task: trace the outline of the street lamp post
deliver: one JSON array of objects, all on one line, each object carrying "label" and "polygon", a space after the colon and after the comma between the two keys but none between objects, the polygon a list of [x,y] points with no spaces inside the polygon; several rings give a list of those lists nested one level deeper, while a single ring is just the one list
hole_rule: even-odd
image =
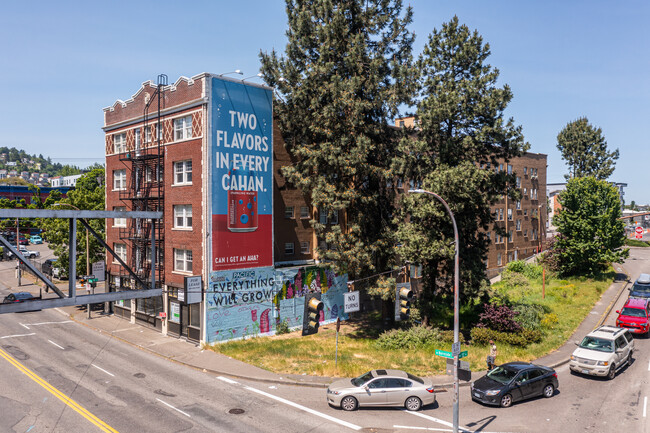
[{"label": "street lamp post", "polygon": [[[459,239],[457,225],[453,213],[447,203],[438,194],[422,189],[410,189],[409,193],[429,194],[435,197],[443,204],[451,218],[453,224],[455,243],[454,272],[454,346],[459,347]],[[459,353],[458,349],[453,351],[454,361],[453,369],[454,383],[453,388],[454,392],[453,399],[453,433],[458,433],[459,425],[459,379],[458,375]]]}]

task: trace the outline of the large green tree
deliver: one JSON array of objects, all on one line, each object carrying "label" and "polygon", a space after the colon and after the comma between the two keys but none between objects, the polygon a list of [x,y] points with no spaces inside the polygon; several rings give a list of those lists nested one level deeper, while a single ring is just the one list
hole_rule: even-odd
[{"label": "large green tree", "polygon": [[280,93],[274,104],[274,115],[294,164],[283,168],[282,172],[290,184],[300,189],[316,208],[330,216],[340,212],[343,224],[332,226],[321,224],[318,213],[311,222],[319,240],[327,242],[327,249],[315,244],[318,255],[340,271],[346,271],[353,275],[378,268],[383,270],[393,256],[392,221],[394,202],[389,182],[392,177],[390,166],[398,132],[389,126],[400,105],[410,100],[415,73],[411,64],[411,49],[414,37],[407,28],[413,18],[411,8],[403,8],[401,0],[286,0],[288,43],[283,57],[274,51],[260,54],[264,79]]},{"label": "large green tree", "polygon": [[[44,206],[55,209],[105,210],[105,203],[104,168],[96,168],[80,177],[77,181],[74,189],[68,192],[67,197],[53,204],[49,197]],[[68,269],[69,257],[69,224],[67,219],[59,219],[49,218],[41,221],[50,245],[58,259],[58,266],[64,269]],[[87,275],[91,275],[91,270],[86,268],[86,234],[82,224],[77,225],[77,248],[76,266],[79,274],[85,273]],[[88,238],[89,243],[88,247],[90,263],[104,259],[105,255],[104,248],[91,234]],[[105,219],[89,219],[88,222],[92,229],[104,237],[105,231]]]},{"label": "large green tree", "polygon": [[550,252],[561,274],[566,275],[592,275],[603,271],[612,262],[620,263],[629,256],[629,250],[622,248],[625,242],[625,234],[624,223],[620,218],[622,214],[619,194],[617,188],[605,181],[590,176],[571,179],[567,184],[566,189],[559,194],[560,211],[555,215],[553,222],[559,234]]},{"label": "large green tree", "polygon": [[[439,194],[450,206],[458,226],[460,250],[460,283],[463,302],[470,302],[482,294],[487,286],[484,263],[489,246],[485,232],[490,230],[493,222],[490,207],[506,193],[517,199],[518,190],[507,188],[515,182],[515,174],[495,170],[499,162],[519,155],[529,147],[512,118],[504,119],[504,112],[513,95],[508,86],[498,87],[499,70],[486,63],[491,51],[477,31],[472,31],[455,17],[439,30],[434,30],[418,60],[420,92],[417,108],[417,126],[412,136],[402,139],[395,163],[396,171],[416,185]],[[453,226],[445,209],[433,196],[406,194],[397,221],[409,221],[399,225],[400,254],[403,259],[423,263],[424,289],[420,300],[424,315],[441,305],[448,311],[449,302],[443,302],[452,294],[454,271]]]},{"label": "large green tree", "polygon": [[616,161],[619,157],[619,150],[609,151],[601,129],[591,125],[586,117],[582,117],[566,125],[557,136],[557,147],[560,151],[563,159],[569,167],[570,173],[564,177],[568,180],[579,177],[592,176],[600,180],[608,179],[615,168]]}]

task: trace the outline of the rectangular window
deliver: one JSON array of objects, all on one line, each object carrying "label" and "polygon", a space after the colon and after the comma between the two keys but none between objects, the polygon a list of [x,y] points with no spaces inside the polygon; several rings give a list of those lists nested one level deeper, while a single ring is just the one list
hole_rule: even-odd
[{"label": "rectangular window", "polygon": [[336,225],[339,223],[338,212],[339,211],[334,211],[332,215],[332,217],[330,223],[334,225]]},{"label": "rectangular window", "polygon": [[309,208],[306,206],[301,206],[300,209],[300,218],[308,218],[310,217],[309,212]]},{"label": "rectangular window", "polygon": [[[116,227],[126,227],[126,218],[114,218],[114,222],[113,226]],[[120,206],[118,207],[114,207],[113,210],[116,211],[126,211],[126,207],[124,206]]]},{"label": "rectangular window", "polygon": [[328,220],[327,213],[328,212],[324,210],[320,210],[319,215],[320,216],[319,221],[322,224],[327,224]]},{"label": "rectangular window", "polygon": [[526,175],[528,174],[528,169],[529,168],[525,167],[523,169],[523,174]]},{"label": "rectangular window", "polygon": [[135,143],[135,147],[137,150],[140,149],[141,145],[141,130],[140,128],[136,128],[134,131]]},{"label": "rectangular window", "polygon": [[294,207],[292,206],[286,206],[285,209],[285,218],[289,219],[293,219],[294,217]]},{"label": "rectangular window", "polygon": [[126,152],[126,133],[122,133],[118,134],[114,134],[113,136],[114,144],[114,153],[122,153]]},{"label": "rectangular window", "polygon": [[513,219],[513,210],[510,208],[508,208],[507,211],[507,217],[509,221],[512,221]]},{"label": "rectangular window", "polygon": [[192,137],[192,116],[190,115],[178,119],[174,119],[174,137],[176,141],[181,140],[188,139]]},{"label": "rectangular window", "polygon": [[284,251],[285,255],[293,255],[294,253],[294,243],[292,242],[288,242],[290,243],[285,243]]},{"label": "rectangular window", "polygon": [[521,187],[521,177],[517,176],[516,179],[516,187],[519,188]]},{"label": "rectangular window", "polygon": [[532,238],[533,240],[537,240],[537,229],[532,229]]},{"label": "rectangular window", "polygon": [[518,219],[516,221],[516,229],[517,231],[521,231],[521,221],[522,220]]},{"label": "rectangular window", "polygon": [[180,161],[174,162],[174,185],[183,185],[192,184],[192,160],[187,160],[185,161]]},{"label": "rectangular window", "polygon": [[499,164],[499,172],[502,172],[503,170],[503,164],[501,164],[503,163]]},{"label": "rectangular window", "polygon": [[511,243],[513,242],[513,234],[514,234],[512,230],[511,229],[508,233],[508,242]]},{"label": "rectangular window", "polygon": [[196,303],[194,304],[190,304],[189,307],[189,325],[192,327],[196,328],[200,328],[201,308],[201,303]]},{"label": "rectangular window", "polygon": [[153,132],[151,132],[155,129],[158,130],[158,140],[162,141],[162,124],[160,128],[156,127],[158,126],[149,125],[145,130],[145,141],[146,143],[150,143],[152,139]]},{"label": "rectangular window", "polygon": [[524,237],[528,237],[528,229],[527,229],[525,230],[524,231]]},{"label": "rectangular window", "polygon": [[521,201],[517,201],[516,204],[516,208],[517,210],[521,210]]},{"label": "rectangular window", "polygon": [[301,242],[301,253],[304,254],[310,254],[310,243],[308,242]]},{"label": "rectangular window", "polygon": [[173,205],[174,213],[174,228],[192,229],[192,205]]},{"label": "rectangular window", "polygon": [[192,272],[192,250],[174,249],[174,271],[190,273]]},{"label": "rectangular window", "polygon": [[527,216],[528,214],[528,209],[524,209],[524,213],[523,211],[524,216]]},{"label": "rectangular window", "polygon": [[[113,246],[113,250],[118,257],[123,261],[126,262],[127,258],[126,244],[120,243],[114,243]],[[113,261],[115,263],[120,263],[115,258],[114,256]]]},{"label": "rectangular window", "polygon": [[523,193],[524,196],[527,196],[528,192],[527,188],[524,188]]},{"label": "rectangular window", "polygon": [[127,170],[124,169],[120,170],[114,170],[113,173],[113,189],[116,190],[125,190],[126,188],[126,171]]},{"label": "rectangular window", "polygon": [[486,232],[486,237],[489,242],[491,239],[491,232]]},{"label": "rectangular window", "polygon": [[497,266],[501,266],[502,264],[502,253],[498,253],[497,256]]},{"label": "rectangular window", "polygon": [[499,220],[503,221],[504,219],[504,210],[505,209],[501,208],[499,210]]},{"label": "rectangular window", "polygon": [[508,164],[507,167],[507,172],[508,174],[512,174],[513,170],[513,168],[511,164]]}]

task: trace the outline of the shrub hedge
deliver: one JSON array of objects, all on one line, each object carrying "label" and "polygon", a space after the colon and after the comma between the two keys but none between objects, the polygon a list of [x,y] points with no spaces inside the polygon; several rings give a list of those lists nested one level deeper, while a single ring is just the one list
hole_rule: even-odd
[{"label": "shrub hedge", "polygon": [[522,329],[521,331],[514,333],[500,332],[485,328],[476,327],[471,330],[472,342],[478,344],[488,344],[490,339],[496,342],[505,343],[515,346],[526,347],[528,344],[540,342],[544,334],[539,330]]}]

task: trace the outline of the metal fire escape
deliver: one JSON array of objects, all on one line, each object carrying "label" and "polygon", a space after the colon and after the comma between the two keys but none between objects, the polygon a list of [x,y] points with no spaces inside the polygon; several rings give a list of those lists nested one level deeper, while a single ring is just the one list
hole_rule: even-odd
[{"label": "metal fire escape", "polygon": [[[165,101],[164,92],[168,82],[168,76],[161,73],[158,77],[156,90],[146,103],[143,115],[143,126],[139,129],[140,137],[135,137],[134,145],[119,157],[127,168],[127,187],[120,192],[120,200],[126,203],[131,202],[131,211],[153,211],[164,212],[164,179],[163,122],[161,114]],[[119,238],[124,240],[129,250],[129,266],[140,278],[156,277],[157,286],[161,286],[164,274],[164,219],[158,222],[148,219],[135,218],[129,219],[126,226],[119,229]],[[154,242],[157,255],[156,260],[152,261],[152,242]],[[150,113],[152,108],[156,111],[153,117]],[[155,262],[155,270],[150,266]]]}]

